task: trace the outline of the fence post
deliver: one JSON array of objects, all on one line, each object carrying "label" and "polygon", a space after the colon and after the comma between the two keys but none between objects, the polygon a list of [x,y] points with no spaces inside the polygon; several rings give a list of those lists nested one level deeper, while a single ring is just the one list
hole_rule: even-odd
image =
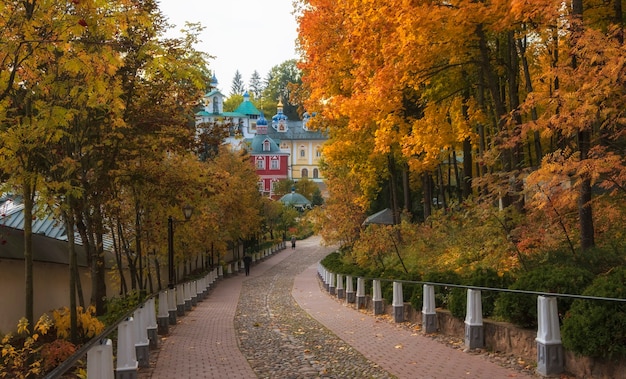
[{"label": "fence post", "polygon": [[157,328],[158,334],[163,335],[167,335],[169,332],[169,312],[168,291],[161,291],[159,294],[158,308],[157,321]]},{"label": "fence post", "polygon": [[434,286],[426,284],[423,287],[423,298],[422,319],[423,329],[424,333],[433,333],[437,331],[437,317],[435,309],[435,305]]},{"label": "fence post", "polygon": [[187,282],[183,284],[184,305],[185,311],[191,311],[192,309],[192,298],[190,288],[190,282]]},{"label": "fence post", "polygon": [[184,286],[183,284],[179,284],[177,285],[176,286],[176,300],[177,316],[181,317],[185,315],[185,305]]},{"label": "fence post", "polygon": [[197,282],[198,281],[195,280],[188,282],[188,287],[189,293],[188,295],[190,299],[191,306],[193,307],[197,306],[198,299],[197,296]]},{"label": "fence post", "polygon": [[145,304],[145,322],[149,344],[149,349],[156,349],[158,346],[158,327],[156,317],[156,305],[155,298],[151,297]]},{"label": "fence post", "polygon": [[328,290],[330,294],[334,296],[335,294],[336,287],[335,282],[335,274],[331,272],[329,272],[329,288]]},{"label": "fence post", "polygon": [[395,282],[394,280],[393,285],[393,304],[392,302],[394,313],[394,319],[396,323],[404,322],[404,310],[403,291],[402,282]]},{"label": "fence post", "polygon": [[136,352],[134,343],[135,339],[134,323],[134,319],[131,317],[125,321],[121,322],[118,326],[117,355],[116,358],[116,379],[135,379],[137,376],[138,362],[136,358]]},{"label": "fence post", "polygon": [[337,274],[337,288],[336,286],[337,294],[337,298],[339,299],[343,299],[345,296],[345,292],[343,282],[343,275],[341,274]]},{"label": "fence post", "polygon": [[141,367],[149,367],[149,342],[147,334],[147,327],[145,318],[144,314],[147,310],[144,304],[135,310],[133,317],[134,321],[135,339],[135,345],[136,357],[140,368]]},{"label": "fence post", "polygon": [[357,280],[357,284],[356,303],[356,309],[360,309],[365,308],[366,304],[365,291],[365,287],[364,278],[358,276]]},{"label": "fence post", "polygon": [[346,301],[349,303],[355,303],[355,296],[353,280],[352,276],[348,275],[347,277],[346,275]]},{"label": "fence post", "polygon": [[465,323],[465,346],[471,349],[476,348],[482,348],[484,345],[484,336],[482,312],[481,291],[479,290],[467,289],[467,307]]},{"label": "fence post", "polygon": [[169,325],[176,325],[177,306],[176,305],[176,287],[174,287],[167,290],[167,299],[169,318]]},{"label": "fence post", "polygon": [[373,279],[372,284],[372,293],[373,311],[374,315],[379,315],[384,313],[384,306],[382,296],[380,279]]},{"label": "fence post", "polygon": [[537,302],[538,325],[538,329],[536,341],[537,343],[537,371],[542,375],[547,376],[559,374],[564,370],[564,360],[560,334],[557,304],[557,297],[550,297],[538,296]]},{"label": "fence post", "polygon": [[114,375],[113,360],[112,341],[109,339],[102,339],[99,344],[92,347],[87,354],[87,374],[88,378],[109,379],[113,379]]}]

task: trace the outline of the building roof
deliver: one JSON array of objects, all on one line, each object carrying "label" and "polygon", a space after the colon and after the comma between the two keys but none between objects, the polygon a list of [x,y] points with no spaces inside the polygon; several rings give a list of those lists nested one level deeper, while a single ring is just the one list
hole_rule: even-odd
[{"label": "building roof", "polygon": [[369,216],[363,223],[363,225],[376,224],[393,225],[394,223],[393,211],[389,208],[385,208],[385,209]]},{"label": "building roof", "polygon": [[[271,138],[266,135],[260,134],[256,134],[249,142],[251,149],[251,154],[260,154],[258,153],[278,155],[279,154],[288,155],[288,153],[282,153],[279,146],[277,142],[276,142]],[[266,140],[270,142],[270,151],[264,150],[264,144]]]},{"label": "building roof", "polygon": [[289,205],[300,208],[309,207],[311,206],[311,202],[307,198],[300,194],[293,191],[292,192],[281,197],[279,201],[286,205]]},{"label": "building roof", "polygon": [[287,121],[287,132],[280,132],[276,131],[273,127],[268,127],[267,135],[276,141],[287,140],[326,140],[328,139],[324,132],[317,131],[313,131],[304,129],[301,121]]},{"label": "building roof", "polygon": [[[36,204],[34,212],[39,214],[32,220],[33,250],[33,260],[40,261],[65,264],[69,263],[69,256],[67,246],[68,237],[64,222],[57,217],[52,210],[38,212]],[[24,207],[21,197],[10,194],[1,194],[0,199],[0,235],[2,242],[2,247],[0,251],[0,257],[14,259],[24,259],[23,253]],[[75,242],[79,254],[77,262],[81,265],[86,264],[86,258],[82,246],[82,240],[79,233],[74,232]],[[113,248],[113,242],[110,235],[103,236],[104,250],[110,252]]]}]

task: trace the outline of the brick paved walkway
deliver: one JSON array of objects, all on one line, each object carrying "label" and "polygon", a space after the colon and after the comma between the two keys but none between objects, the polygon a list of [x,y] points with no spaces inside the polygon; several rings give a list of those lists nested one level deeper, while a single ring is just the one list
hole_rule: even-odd
[{"label": "brick paved walkway", "polygon": [[[527,375],[500,366],[479,355],[465,353],[417,333],[411,333],[407,328],[377,319],[370,315],[339,302],[321,289],[317,277],[316,265],[309,264],[302,273],[291,273],[295,275],[293,289],[285,289],[284,293],[292,296],[301,308],[368,359],[398,378],[531,378]],[[257,377],[239,348],[234,322],[243,282],[249,278],[260,278],[272,267],[279,268],[284,259],[288,264],[291,260],[324,256],[330,249],[319,246],[320,239],[315,237],[300,241],[296,250],[286,249],[265,260],[253,265],[250,277],[240,274],[217,282],[207,298],[184,316],[179,318],[176,326],[170,329],[170,335],[164,338],[158,353],[154,354],[153,368],[140,370],[139,378],[221,378],[236,379]],[[304,377],[295,373],[288,378]],[[325,378],[324,374],[312,377]]]}]

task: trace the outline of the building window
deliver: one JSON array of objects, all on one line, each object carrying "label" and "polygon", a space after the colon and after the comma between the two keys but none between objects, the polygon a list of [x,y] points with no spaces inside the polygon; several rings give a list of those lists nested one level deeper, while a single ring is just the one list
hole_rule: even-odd
[{"label": "building window", "polygon": [[256,168],[259,170],[264,170],[265,168],[265,162],[263,158],[257,158],[256,163]]},{"label": "building window", "polygon": [[280,167],[279,162],[280,161],[276,159],[272,159],[270,162],[270,168],[273,170],[278,170]]},{"label": "building window", "polygon": [[263,151],[270,151],[270,142],[267,140],[266,139],[263,143]]},{"label": "building window", "polygon": [[319,172],[317,168],[314,168],[313,171],[313,178],[315,179],[319,178]]},{"label": "building window", "polygon": [[219,97],[217,96],[216,95],[213,99],[213,112],[214,114],[218,114],[219,112]]},{"label": "building window", "polygon": [[306,150],[303,148],[301,148],[300,151],[300,157],[303,158],[306,156]]},{"label": "building window", "polygon": [[319,158],[321,157],[321,151],[318,147],[318,149],[316,149],[316,157]]},{"label": "building window", "polygon": [[302,168],[302,175],[301,173],[302,178],[307,178],[308,176],[308,171],[305,167],[303,170]]}]

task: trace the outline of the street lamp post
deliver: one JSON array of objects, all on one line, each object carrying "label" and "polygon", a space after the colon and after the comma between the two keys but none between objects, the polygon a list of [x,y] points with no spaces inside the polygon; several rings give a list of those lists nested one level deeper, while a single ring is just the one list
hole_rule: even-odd
[{"label": "street lamp post", "polygon": [[175,285],[174,254],[174,245],[173,241],[174,237],[174,223],[179,222],[186,222],[190,219],[193,212],[193,208],[189,205],[185,205],[183,208],[184,220],[175,220],[172,216],[168,216],[168,258],[169,280],[168,288],[173,289]]}]

